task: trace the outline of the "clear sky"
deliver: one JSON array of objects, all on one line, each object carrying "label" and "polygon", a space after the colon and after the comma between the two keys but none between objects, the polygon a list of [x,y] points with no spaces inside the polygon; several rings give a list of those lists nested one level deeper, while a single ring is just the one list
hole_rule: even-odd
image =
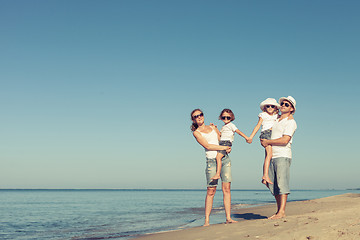
[{"label": "clear sky", "polygon": [[[0,67],[0,130],[0,188],[188,188],[205,189],[205,151],[195,140],[190,130],[190,112],[197,107],[205,112],[205,122],[223,126],[217,117],[223,108],[231,108],[236,116],[235,125],[248,136],[258,121],[259,103],[269,97],[293,96],[297,102],[297,110],[294,116],[298,126],[293,141],[293,160],[291,168],[291,188],[296,189],[360,188],[359,179],[360,159],[357,151],[360,132],[357,124],[360,116],[357,104],[359,100],[360,52],[360,2],[356,0],[272,1],[247,1],[183,0],[179,1],[139,0],[98,1],[86,0],[0,0]],[[265,189],[260,182],[264,152],[258,141],[259,132],[250,146],[237,134],[231,155],[233,176],[232,189]]]}]

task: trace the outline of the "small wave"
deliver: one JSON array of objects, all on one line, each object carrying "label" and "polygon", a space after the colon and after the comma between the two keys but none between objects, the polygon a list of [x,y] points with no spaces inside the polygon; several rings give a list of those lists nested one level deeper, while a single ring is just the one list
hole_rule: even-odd
[{"label": "small wave", "polygon": [[178,211],[175,213],[182,214],[186,214],[190,213],[195,214],[201,214],[201,216],[204,212],[204,207],[199,207],[201,208],[184,208],[183,210],[179,211]]},{"label": "small wave", "polygon": [[247,208],[253,206],[257,206],[254,204],[233,204],[232,206],[233,210],[235,208],[236,209],[243,208]]}]

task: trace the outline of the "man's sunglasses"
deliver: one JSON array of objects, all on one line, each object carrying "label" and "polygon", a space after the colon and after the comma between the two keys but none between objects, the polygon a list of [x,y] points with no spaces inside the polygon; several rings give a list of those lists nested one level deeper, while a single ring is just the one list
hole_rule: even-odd
[{"label": "man's sunglasses", "polygon": [[285,106],[287,107],[292,106],[290,104],[286,102],[282,102],[281,105],[282,106],[286,105]]}]

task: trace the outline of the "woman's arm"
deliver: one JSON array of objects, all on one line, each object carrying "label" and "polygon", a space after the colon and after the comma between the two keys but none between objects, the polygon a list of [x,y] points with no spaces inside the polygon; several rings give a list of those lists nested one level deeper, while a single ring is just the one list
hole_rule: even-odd
[{"label": "woman's arm", "polygon": [[253,131],[249,137],[249,140],[246,141],[249,143],[251,143],[253,138],[260,128],[263,121],[263,120],[260,116],[257,124],[254,128]]},{"label": "woman's arm", "polygon": [[223,146],[211,144],[210,145],[207,141],[199,132],[195,131],[194,130],[193,134],[198,143],[206,149],[212,151],[226,150],[230,150],[231,148],[227,146]]}]

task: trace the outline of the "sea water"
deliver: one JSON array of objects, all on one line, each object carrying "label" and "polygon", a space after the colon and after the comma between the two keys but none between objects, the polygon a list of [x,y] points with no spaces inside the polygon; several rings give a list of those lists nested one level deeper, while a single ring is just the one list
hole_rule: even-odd
[{"label": "sea water", "polygon": [[[0,190],[0,239],[75,239],[130,239],[144,234],[193,227],[202,225],[204,221],[204,208],[205,190]],[[268,191],[262,190],[232,190],[232,198],[233,210],[253,206],[274,203],[274,199]],[[359,191],[341,190],[293,190],[289,197],[289,201],[306,200]],[[221,190],[218,190],[214,200],[214,206],[211,217],[211,224],[221,223],[225,221]]]}]

